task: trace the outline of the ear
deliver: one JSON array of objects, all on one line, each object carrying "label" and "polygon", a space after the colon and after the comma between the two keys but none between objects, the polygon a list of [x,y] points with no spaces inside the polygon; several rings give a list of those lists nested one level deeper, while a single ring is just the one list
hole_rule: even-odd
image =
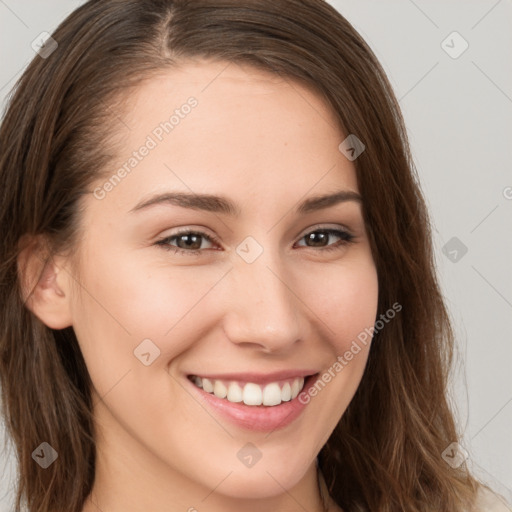
[{"label": "ear", "polygon": [[65,259],[56,256],[52,256],[45,239],[41,236],[30,237],[25,234],[19,242],[20,250],[17,260],[18,273],[22,290],[22,296],[26,307],[46,325],[53,329],[63,329],[72,325],[71,305],[70,301],[71,295],[71,277],[65,267]]}]

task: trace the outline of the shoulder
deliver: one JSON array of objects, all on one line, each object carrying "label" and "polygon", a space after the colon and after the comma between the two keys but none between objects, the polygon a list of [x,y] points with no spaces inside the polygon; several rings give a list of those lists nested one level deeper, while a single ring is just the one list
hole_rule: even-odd
[{"label": "shoulder", "polygon": [[491,490],[483,486],[481,486],[478,492],[477,497],[476,504],[475,502],[474,512],[511,512],[512,510],[511,505],[506,503],[505,499]]}]

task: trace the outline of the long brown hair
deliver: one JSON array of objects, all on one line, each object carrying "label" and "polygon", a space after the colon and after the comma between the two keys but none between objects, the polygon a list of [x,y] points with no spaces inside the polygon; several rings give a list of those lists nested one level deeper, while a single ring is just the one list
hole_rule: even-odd
[{"label": "long brown hair", "polygon": [[[93,485],[95,466],[94,424],[91,409],[91,382],[72,327],[56,330],[47,327],[27,309],[17,261],[24,241],[41,242],[41,270],[55,252],[72,251],[80,235],[80,199],[90,192],[89,185],[108,173],[108,166],[116,152],[123,103],[132,88],[191,56],[246,63],[313,87],[331,107],[344,134],[355,134],[367,147],[355,162],[366,225],[379,278],[378,316],[396,302],[403,306],[399,316],[375,333],[366,369],[356,395],[317,458],[332,497],[345,511],[413,512],[470,510],[478,484],[464,464],[453,470],[441,456],[444,449],[459,438],[447,399],[447,379],[453,355],[453,334],[435,275],[429,220],[410,153],[401,113],[388,80],[372,51],[345,18],[323,0],[91,0],[72,13],[52,35],[59,45],[47,58],[36,56],[16,84],[0,129],[0,379],[7,430],[15,444],[19,465],[17,509],[25,502],[31,512],[80,512]],[[32,451],[46,441],[59,453],[59,462],[44,470],[32,461]]]}]

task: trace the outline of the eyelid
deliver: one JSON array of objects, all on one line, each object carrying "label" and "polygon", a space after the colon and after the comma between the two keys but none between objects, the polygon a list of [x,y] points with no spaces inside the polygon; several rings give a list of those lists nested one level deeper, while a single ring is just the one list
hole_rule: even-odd
[{"label": "eyelid", "polygon": [[332,225],[319,223],[309,227],[304,231],[303,230],[298,238],[299,240],[308,234],[315,231],[332,230],[336,230],[343,231],[349,234],[353,234],[352,230],[346,226],[342,224],[334,224]]}]

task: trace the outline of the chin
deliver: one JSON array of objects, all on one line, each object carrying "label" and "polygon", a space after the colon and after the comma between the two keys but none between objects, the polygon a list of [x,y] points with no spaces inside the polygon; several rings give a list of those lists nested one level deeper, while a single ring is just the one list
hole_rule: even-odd
[{"label": "chin", "polygon": [[298,483],[300,479],[292,479],[288,476],[286,479],[275,477],[274,473],[270,470],[270,474],[266,473],[256,476],[252,476],[251,474],[243,475],[237,472],[232,473],[221,485],[222,489],[217,490],[222,494],[234,498],[248,500],[266,499],[282,495],[284,489],[288,489],[292,488]]},{"label": "chin", "polygon": [[[265,455],[252,467],[245,467],[241,464],[230,467],[226,466],[222,474],[229,475],[219,487],[218,492],[233,498],[248,499],[258,499],[271,498],[282,494],[284,489],[291,489],[299,483],[308,470],[311,464],[306,461],[302,464],[296,462],[285,454],[276,458],[268,458],[264,461]],[[216,476],[220,473],[216,471]]]}]

